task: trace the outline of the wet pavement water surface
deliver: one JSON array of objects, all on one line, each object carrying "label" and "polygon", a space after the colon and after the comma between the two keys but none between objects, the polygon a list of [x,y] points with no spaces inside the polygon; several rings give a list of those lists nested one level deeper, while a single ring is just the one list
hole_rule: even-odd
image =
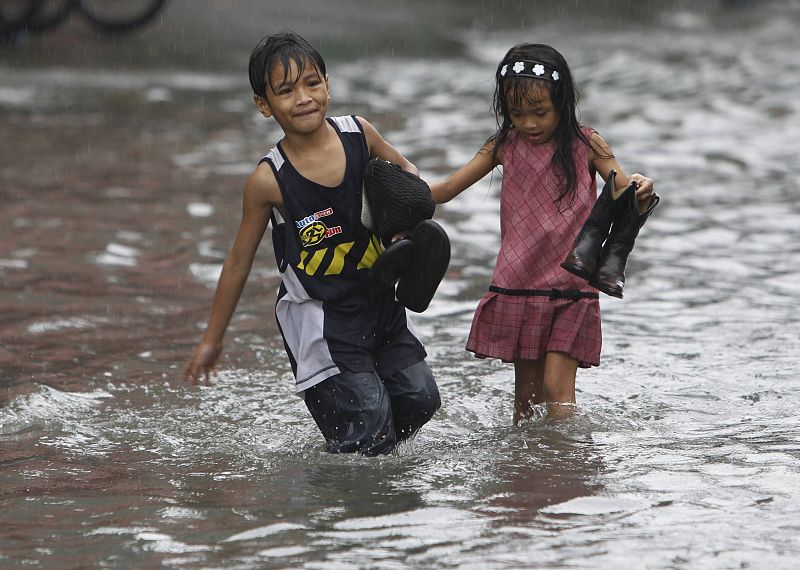
[{"label": "wet pavement water surface", "polygon": [[[797,410],[800,339],[800,214],[796,141],[800,140],[800,99],[797,87],[800,9],[798,2],[651,4],[652,12],[578,21],[578,3],[552,8],[545,22],[532,17],[488,26],[485,3],[443,4],[455,21],[445,34],[377,49],[380,29],[362,47],[299,21],[296,29],[329,50],[333,115],[355,113],[367,118],[433,181],[470,159],[495,126],[489,110],[494,66],[508,47],[523,40],[550,43],[563,51],[582,90],[582,120],[606,136],[626,169],[655,177],[662,204],[643,230],[630,263],[624,300],[602,299],[604,344],[601,367],[578,373],[578,408],[573,418],[555,423],[540,419],[512,428],[513,371],[508,364],[474,359],[463,348],[474,308],[489,284],[499,240],[499,172],[436,211],[453,242],[452,266],[428,312],[411,317],[428,350],[443,398],[442,408],[414,441],[383,459],[328,455],[302,401],[292,394],[293,379],[274,320],[273,303],[279,279],[267,237],[230,328],[218,377],[209,388],[180,385],[180,369],[201,336],[217,277],[238,223],[244,179],[281,135],[253,106],[246,75],[247,50],[267,31],[247,28],[225,53],[210,50],[209,64],[190,66],[184,48],[203,33],[163,35],[182,3],[176,2],[162,22],[142,35],[109,41],[69,27],[47,38],[28,38],[0,50],[0,535],[0,567],[344,568],[795,568],[800,554],[800,421]],[[432,8],[411,2],[406,17],[430,18]]]}]

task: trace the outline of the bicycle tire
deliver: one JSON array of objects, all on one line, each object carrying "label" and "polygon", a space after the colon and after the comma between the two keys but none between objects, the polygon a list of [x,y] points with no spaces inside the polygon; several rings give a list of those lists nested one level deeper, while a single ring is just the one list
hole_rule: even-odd
[{"label": "bicycle tire", "polygon": [[32,33],[40,33],[56,27],[62,24],[77,5],[77,0],[44,0],[39,11],[27,22],[26,30]]},{"label": "bicycle tire", "polygon": [[[104,33],[122,33],[132,31],[148,23],[163,7],[167,0],[139,0],[136,4],[141,7],[136,7],[134,12],[120,15],[108,10],[109,0],[77,0],[78,6],[84,16],[95,28]],[[132,0],[125,0],[129,5]],[[110,0],[114,2],[120,0]]]},{"label": "bicycle tire", "polygon": [[43,0],[26,0],[24,4],[18,7],[19,1],[16,5],[6,2],[0,2],[0,36],[9,35],[27,27],[29,21],[41,8]]}]

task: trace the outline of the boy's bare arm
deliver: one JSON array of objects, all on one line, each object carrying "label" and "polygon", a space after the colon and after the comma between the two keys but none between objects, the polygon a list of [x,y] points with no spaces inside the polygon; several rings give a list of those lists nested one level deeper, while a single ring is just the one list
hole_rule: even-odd
[{"label": "boy's bare arm", "polygon": [[237,305],[251,268],[258,247],[269,222],[273,206],[281,203],[279,188],[272,172],[267,164],[262,163],[249,178],[244,191],[242,219],[233,245],[227,256],[219,279],[210,314],[206,331],[201,342],[197,347],[184,370],[183,379],[197,384],[201,375],[205,376],[205,383],[209,384],[209,373],[214,368],[222,350],[222,340]]},{"label": "boy's bare arm", "polygon": [[419,176],[419,171],[416,166],[406,159],[400,152],[384,139],[372,125],[365,119],[360,116],[356,119],[360,122],[364,129],[365,136],[370,153],[370,158],[381,158],[395,164],[400,165],[402,169]]}]

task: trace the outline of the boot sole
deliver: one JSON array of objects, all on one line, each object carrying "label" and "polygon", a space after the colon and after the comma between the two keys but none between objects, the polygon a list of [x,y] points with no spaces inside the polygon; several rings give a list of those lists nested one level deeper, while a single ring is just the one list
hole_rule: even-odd
[{"label": "boot sole", "polygon": [[612,297],[622,299],[623,297],[623,288],[615,285],[602,284],[592,280],[589,280],[589,285],[600,291],[605,294]]},{"label": "boot sole", "polygon": [[446,233],[439,225],[431,220],[424,220],[416,226],[411,237],[414,247],[414,261],[399,280],[396,294],[399,301],[409,310],[420,313],[425,311],[429,305],[448,268],[450,257],[450,243]]},{"label": "boot sole", "polygon": [[588,281],[591,276],[590,272],[583,266],[567,261],[564,262],[559,265],[567,271],[580,278]]}]

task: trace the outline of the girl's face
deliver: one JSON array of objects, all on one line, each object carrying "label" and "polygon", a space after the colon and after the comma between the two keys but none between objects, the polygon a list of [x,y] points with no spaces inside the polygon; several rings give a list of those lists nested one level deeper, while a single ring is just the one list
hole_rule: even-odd
[{"label": "girl's face", "polygon": [[507,106],[512,124],[520,135],[534,144],[543,144],[551,141],[554,136],[559,124],[559,114],[551,100],[549,89],[541,86],[531,86],[520,94],[517,90],[508,89],[505,94]]}]

